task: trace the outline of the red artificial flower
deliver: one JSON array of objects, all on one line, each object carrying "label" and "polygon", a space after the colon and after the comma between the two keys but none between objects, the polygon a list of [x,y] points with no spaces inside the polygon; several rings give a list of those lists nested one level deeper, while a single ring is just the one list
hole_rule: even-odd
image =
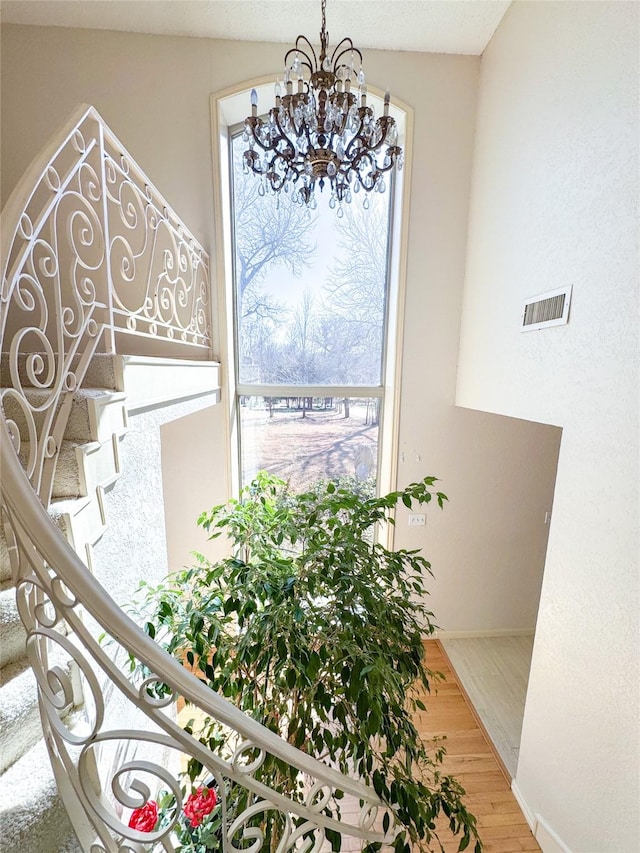
[{"label": "red artificial flower", "polygon": [[132,813],[128,824],[130,828],[143,832],[153,832],[158,818],[158,806],[155,801],[149,800],[144,806],[135,809]]},{"label": "red artificial flower", "polygon": [[190,821],[192,828],[196,828],[201,825],[203,820],[215,807],[217,803],[217,797],[215,791],[211,788],[204,786],[199,788],[189,796],[184,806],[184,812],[186,816]]}]

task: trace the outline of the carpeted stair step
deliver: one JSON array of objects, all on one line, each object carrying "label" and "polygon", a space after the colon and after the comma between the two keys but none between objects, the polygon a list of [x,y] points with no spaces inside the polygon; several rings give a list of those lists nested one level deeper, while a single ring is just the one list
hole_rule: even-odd
[{"label": "carpeted stair step", "polygon": [[[84,489],[83,475],[81,471],[81,459],[77,450],[85,445],[63,441],[61,447],[54,476],[53,491],[53,497],[68,498],[77,497],[85,494]],[[29,459],[30,443],[26,441],[21,444],[19,455],[25,468]]]},{"label": "carpeted stair step", "polygon": [[83,853],[83,850],[74,834],[72,836],[62,843],[61,847],[58,849],[57,853]]},{"label": "carpeted stair step", "polygon": [[11,586],[0,591],[0,669],[23,659],[26,653],[26,634],[18,613],[15,588]]},{"label": "carpeted stair step", "polygon": [[[98,442],[84,443],[63,441],[58,458],[54,476],[52,500],[62,499],[79,498],[94,494],[97,487],[111,485],[119,475],[119,462],[113,440],[103,443]],[[24,442],[19,453],[24,466],[28,458],[30,447],[29,442]]]},{"label": "carpeted stair step", "polygon": [[106,353],[95,353],[92,358],[86,371],[82,384],[83,388],[105,389],[118,392],[123,391],[123,382],[122,359],[120,356]]},{"label": "carpeted stair step", "polygon": [[0,773],[2,773],[42,738],[42,732],[37,697],[36,679],[26,660],[22,659],[6,666],[0,672]]},{"label": "carpeted stair step", "polygon": [[[83,388],[107,389],[113,391],[122,391],[122,380],[121,357],[112,354],[102,353],[95,353],[90,362],[81,384]],[[8,354],[3,353],[0,358],[0,384],[4,387],[9,387],[13,385],[10,371]],[[18,356],[18,375],[23,387],[34,387],[27,372],[27,354],[23,353]],[[78,359],[77,357],[72,364],[72,369],[77,369]],[[42,364],[45,364],[44,354],[41,354]]]},{"label": "carpeted stair step", "polygon": [[[126,412],[124,406],[125,395],[117,392],[83,388],[73,395],[69,416],[64,433],[65,440],[80,442],[103,441],[108,439],[112,433],[121,434],[126,430]],[[47,405],[50,395],[48,391],[37,389],[25,389],[24,395],[30,406],[34,408],[33,419],[38,436],[49,414],[43,407]],[[30,441],[28,422],[21,405],[13,395],[4,395],[3,400],[4,415],[15,422],[22,441]]]},{"label": "carpeted stair step", "polygon": [[13,764],[0,778],[0,834],[2,850],[8,853],[57,853],[64,850],[68,853],[81,849],[73,842],[74,836],[70,821],[58,793],[44,739],[41,740]]}]

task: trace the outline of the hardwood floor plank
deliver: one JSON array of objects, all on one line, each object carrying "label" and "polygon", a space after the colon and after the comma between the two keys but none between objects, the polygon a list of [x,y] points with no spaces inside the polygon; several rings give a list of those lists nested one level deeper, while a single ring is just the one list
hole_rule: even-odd
[{"label": "hardwood floor plank", "polygon": [[530,838],[499,840],[495,840],[487,841],[484,848],[484,853],[521,853],[521,851],[540,851],[539,846],[532,835]]},{"label": "hardwood floor plank", "polygon": [[[443,764],[444,772],[453,774],[466,791],[465,804],[477,818],[479,833],[484,846],[484,853],[517,853],[540,850],[510,789],[511,779],[489,741],[477,715],[470,706],[438,640],[429,640],[425,642],[427,666],[442,672],[447,680],[429,694],[420,697],[429,710],[415,714],[414,721],[422,737],[426,740],[434,736],[442,736],[446,738],[443,744],[447,752]],[[460,839],[451,835],[448,825],[438,822],[440,837],[446,853],[457,853]],[[489,666],[497,671],[498,663],[492,658]]]}]

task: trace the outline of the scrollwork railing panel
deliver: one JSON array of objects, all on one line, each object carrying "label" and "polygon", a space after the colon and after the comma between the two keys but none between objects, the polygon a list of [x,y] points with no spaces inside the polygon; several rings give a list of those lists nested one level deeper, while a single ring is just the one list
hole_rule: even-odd
[{"label": "scrollwork railing panel", "polygon": [[125,155],[112,145],[109,137],[105,134],[105,183],[107,194],[107,212],[110,233],[109,254],[113,293],[113,327],[119,332],[165,339],[195,346],[206,347],[210,345],[208,260],[202,249],[153,188]]},{"label": "scrollwork railing panel", "polygon": [[50,499],[54,473],[74,392],[81,386],[88,365],[95,351],[117,352],[132,353],[211,359],[208,256],[91,107],[79,109],[59,141],[49,146],[19,184],[2,212],[2,276],[0,284],[0,339],[2,356],[2,402],[15,448],[22,457],[33,487],[46,504]]},{"label": "scrollwork railing panel", "polygon": [[3,226],[3,272],[0,296],[0,339],[2,343],[2,406],[9,425],[12,442],[23,459],[33,487],[46,504],[50,499],[54,472],[74,392],[82,381],[88,363],[101,342],[103,330],[108,323],[108,291],[100,148],[95,133],[95,120],[85,115],[62,146],[56,149],[27,200],[13,232]]},{"label": "scrollwork railing panel", "polygon": [[[175,768],[192,758],[202,766],[202,780],[214,780],[221,818],[220,851],[262,851],[276,826],[278,852],[323,850],[328,830],[368,842],[392,843],[393,833],[379,829],[383,807],[373,790],[298,750],[218,696],[154,643],[106,594],[64,542],[41,505],[37,501],[8,442],[2,441],[3,485],[7,510],[16,538],[19,557],[19,609],[27,631],[30,658],[40,689],[41,702],[50,738],[65,767],[67,781],[84,816],[95,849],[169,851],[179,845],[174,835],[185,791],[185,780]],[[178,696],[220,723],[224,736],[215,750],[177,723],[172,709]],[[130,810],[146,805],[161,788],[174,798],[175,816],[148,833],[128,826]],[[256,772],[268,756],[289,768],[297,793],[274,790],[261,781]],[[118,691],[139,713],[139,726],[122,729],[104,697],[105,685]],[[72,700],[73,685],[67,669],[58,662],[65,652],[84,684],[85,712],[63,719],[59,714]],[[106,766],[96,755],[105,744],[119,744],[119,762]],[[116,665],[124,657],[134,657],[147,675]],[[97,640],[91,622],[97,623],[110,638],[108,645]],[[167,696],[159,696],[152,688],[159,684],[168,686]],[[55,630],[62,623],[72,630],[67,636]],[[55,663],[50,663],[48,649],[56,647]],[[167,752],[179,755],[178,761],[167,760]]]}]

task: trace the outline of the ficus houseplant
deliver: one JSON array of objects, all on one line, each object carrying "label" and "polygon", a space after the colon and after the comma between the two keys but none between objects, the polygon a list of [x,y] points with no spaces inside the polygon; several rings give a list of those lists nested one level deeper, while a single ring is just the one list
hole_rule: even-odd
[{"label": "ficus houseplant", "polygon": [[[430,564],[417,550],[388,550],[371,533],[378,524],[393,523],[395,505],[427,504],[433,500],[442,507],[447,496],[433,489],[436,478],[430,477],[382,497],[371,496],[361,484],[325,481],[302,493],[291,493],[284,482],[262,472],[236,499],[202,514],[198,522],[213,538],[225,534],[232,544],[232,555],[213,564],[198,554],[194,566],[173,575],[160,587],[145,586],[141,607],[147,631],[209,686],[295,746],[365,780],[392,809],[401,828],[392,846],[397,851],[441,849],[435,822],[439,817],[460,839],[460,851],[472,844],[480,852],[475,820],[463,804],[464,791],[454,778],[442,772],[443,743],[422,743],[411,716],[424,705],[411,689],[417,683],[427,690],[437,675],[425,665],[423,639],[434,631],[433,615],[424,604]],[[269,755],[255,777],[294,798],[303,796],[294,772]],[[220,743],[224,736],[216,721],[208,718],[189,728],[204,744]],[[276,818],[265,834],[275,851],[281,829]],[[187,774],[194,783],[203,768],[192,760]],[[326,831],[333,850],[340,850],[340,834]],[[376,843],[363,848],[369,853],[380,848]]]}]

